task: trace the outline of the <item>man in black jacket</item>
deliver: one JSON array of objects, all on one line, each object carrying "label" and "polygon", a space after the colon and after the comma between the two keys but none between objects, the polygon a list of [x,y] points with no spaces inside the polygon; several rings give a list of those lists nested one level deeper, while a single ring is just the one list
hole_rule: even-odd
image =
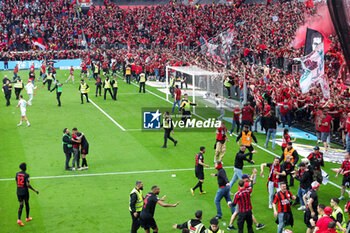
[{"label": "man in black jacket", "polygon": [[297,173],[294,176],[296,179],[300,181],[300,183],[298,191],[298,195],[301,205],[298,209],[299,210],[305,210],[305,204],[307,204],[308,203],[304,203],[303,197],[311,188],[311,184],[313,181],[313,170],[311,166],[307,166],[304,162],[301,162],[299,165],[299,169]]},{"label": "man in black jacket", "polygon": [[[219,188],[216,194],[215,199],[214,201],[217,209],[217,213],[216,217],[217,219],[221,219],[222,218],[222,214],[220,202],[222,198],[225,198],[227,203],[232,203],[232,201],[230,195],[230,188],[229,181],[226,174],[225,170],[223,169],[221,161],[217,161],[215,164],[215,169],[219,170],[216,174],[212,173],[211,172],[211,176],[217,176],[217,179]],[[231,211],[232,215],[235,211],[235,208],[231,205]]]},{"label": "man in black jacket", "polygon": [[72,145],[74,142],[71,138],[72,136],[69,131],[68,128],[65,128],[63,131],[63,136],[62,140],[63,144],[63,150],[65,154],[66,158],[65,165],[65,170],[70,170],[69,164],[70,158],[71,160],[72,149]]},{"label": "man in black jacket", "polygon": [[182,229],[186,228],[189,229],[194,232],[200,233],[204,233],[205,231],[205,227],[202,223],[201,221],[202,219],[202,212],[201,210],[197,210],[195,213],[195,219],[192,219],[182,224],[177,224],[173,225],[173,228],[176,229]]},{"label": "man in black jacket", "polygon": [[12,87],[9,80],[7,79],[4,86],[3,86],[2,90],[4,93],[6,101],[6,106],[9,106],[10,105],[10,101],[11,95]]},{"label": "man in black jacket", "polygon": [[[243,145],[240,146],[240,151],[236,154],[234,168],[234,174],[229,184],[231,189],[233,185],[237,180],[241,180],[242,178],[243,173],[242,171],[244,163],[244,160],[248,161],[249,163],[254,164],[254,161],[252,160],[252,156],[255,152],[256,153],[258,152],[254,150],[245,154],[246,149],[247,148]],[[249,158],[246,157],[250,156],[249,157]]]},{"label": "man in black jacket", "polygon": [[267,148],[270,137],[272,136],[272,149],[275,150],[275,138],[277,125],[281,123],[277,117],[275,116],[275,112],[273,111],[272,110],[268,117],[264,117],[264,125],[267,130],[267,136],[265,144],[265,148]]}]

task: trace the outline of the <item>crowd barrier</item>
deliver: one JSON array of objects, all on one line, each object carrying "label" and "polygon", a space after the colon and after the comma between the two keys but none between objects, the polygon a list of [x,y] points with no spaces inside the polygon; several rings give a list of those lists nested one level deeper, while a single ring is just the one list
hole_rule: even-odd
[{"label": "crowd barrier", "polygon": [[[35,69],[40,69],[41,66],[43,61],[35,60],[30,60],[28,61],[9,61],[8,64],[8,68],[9,70],[13,70],[17,64],[19,65],[19,69],[30,69],[30,68],[34,62],[34,65]],[[81,61],[81,59],[66,59],[64,60],[53,60],[54,64],[54,67],[57,69],[70,69],[71,65],[72,67],[73,65],[74,69],[80,69]],[[4,61],[0,62],[0,70],[4,70]]]}]

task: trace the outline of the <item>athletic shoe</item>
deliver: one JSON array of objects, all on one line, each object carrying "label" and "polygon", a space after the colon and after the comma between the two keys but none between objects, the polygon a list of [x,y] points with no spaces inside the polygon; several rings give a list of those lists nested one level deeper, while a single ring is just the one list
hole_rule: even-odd
[{"label": "athletic shoe", "polygon": [[200,195],[208,193],[206,191],[202,191],[201,193],[200,191]]},{"label": "athletic shoe", "polygon": [[18,218],[17,224],[21,226],[24,226],[23,222],[19,219]]},{"label": "athletic shoe", "polygon": [[317,140],[317,144],[321,143],[321,140]]},{"label": "athletic shoe", "polygon": [[32,220],[31,216],[30,218],[29,216],[27,219],[26,217],[26,222],[28,222]]},{"label": "athletic shoe", "polygon": [[194,192],[195,191],[191,188],[190,190],[193,197],[195,195]]},{"label": "athletic shoe", "polygon": [[178,142],[176,139],[174,142],[174,146],[176,146]]},{"label": "athletic shoe", "polygon": [[265,227],[265,224],[258,223],[258,225],[256,225],[256,230],[259,230]]},{"label": "athletic shoe", "polygon": [[215,218],[218,220],[223,218],[220,216],[215,216]]},{"label": "athletic shoe", "polygon": [[30,127],[32,125],[28,124],[27,125],[26,127]]},{"label": "athletic shoe", "polygon": [[230,225],[226,228],[229,230],[237,230],[233,225]]},{"label": "athletic shoe", "polygon": [[81,171],[85,169],[82,167],[80,167],[76,170]]},{"label": "athletic shoe", "polygon": [[166,146],[162,146],[162,148],[168,148]]},{"label": "athletic shoe", "polygon": [[269,205],[269,209],[272,209],[272,205],[270,203]]},{"label": "athletic shoe", "polygon": [[340,196],[339,199],[340,200],[344,200],[344,196]]},{"label": "athletic shoe", "polygon": [[305,210],[307,208],[303,205],[299,207],[298,210]]},{"label": "athletic shoe", "polygon": [[230,133],[231,138],[232,136],[232,134]]},{"label": "athletic shoe", "polygon": [[88,168],[88,166],[84,167],[85,170],[89,169]]},{"label": "athletic shoe", "polygon": [[76,171],[76,170],[73,166],[72,171]]},{"label": "athletic shoe", "polygon": [[17,126],[21,126],[23,124],[20,123],[18,124],[17,125]]}]

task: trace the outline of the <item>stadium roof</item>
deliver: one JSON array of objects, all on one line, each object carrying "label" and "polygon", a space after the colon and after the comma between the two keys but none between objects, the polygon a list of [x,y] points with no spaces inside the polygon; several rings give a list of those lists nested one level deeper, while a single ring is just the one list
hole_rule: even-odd
[{"label": "stadium roof", "polygon": [[167,68],[171,69],[184,73],[192,75],[220,75],[221,73],[209,71],[203,69],[197,66],[167,66]]}]

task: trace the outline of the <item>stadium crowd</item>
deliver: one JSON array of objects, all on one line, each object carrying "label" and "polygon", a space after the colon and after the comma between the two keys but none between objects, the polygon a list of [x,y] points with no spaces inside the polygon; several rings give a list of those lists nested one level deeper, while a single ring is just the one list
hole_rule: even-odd
[{"label": "stadium crowd", "polygon": [[[114,66],[121,67],[128,58],[158,80],[164,81],[166,65],[180,66],[187,65],[196,65],[205,69],[223,73],[230,78],[231,85],[235,86],[235,90],[242,89],[244,77],[247,82],[251,101],[258,115],[263,110],[263,98],[268,98],[269,104],[273,106],[283,103],[287,98],[288,109],[282,113],[288,115],[288,124],[315,116],[316,109],[327,107],[335,122],[333,131],[342,130],[346,116],[342,112],[349,112],[350,106],[347,99],[349,92],[337,73],[343,62],[340,45],[336,37],[331,37],[332,45],[326,56],[325,71],[329,78],[331,99],[325,101],[321,92],[315,89],[306,94],[301,94],[298,84],[300,74],[295,68],[296,62],[292,59],[303,56],[303,49],[295,49],[290,47],[298,26],[303,24],[305,14],[311,15],[316,13],[316,9],[299,2],[291,2],[268,4],[243,4],[239,7],[224,5],[191,6],[172,4],[168,6],[155,6],[143,8],[122,9],[108,1],[104,1],[105,5],[92,7],[86,14],[80,13],[75,1],[62,0],[58,1],[24,1],[4,0],[0,6],[0,16],[2,20],[0,31],[0,59],[5,62],[12,60],[45,60],[82,58],[89,68],[91,61],[99,61],[109,67],[115,59]],[[233,30],[234,34],[231,48],[233,52],[226,64],[213,59],[201,50],[205,40],[210,40],[224,30]],[[43,37],[47,51],[37,50],[31,40]],[[84,50],[85,45],[91,50]]]}]

